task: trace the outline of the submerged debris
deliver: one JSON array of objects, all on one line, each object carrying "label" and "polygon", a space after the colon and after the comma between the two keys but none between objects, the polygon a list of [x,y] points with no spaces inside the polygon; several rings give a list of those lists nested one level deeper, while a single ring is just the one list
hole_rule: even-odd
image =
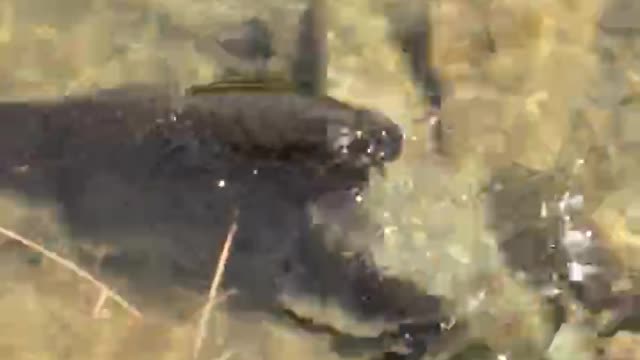
[{"label": "submerged debris", "polygon": [[[563,322],[597,325],[591,328],[593,336],[611,336],[622,329],[633,329],[637,323],[636,316],[638,309],[636,295],[616,289],[614,285],[627,277],[605,232],[593,220],[587,211],[585,195],[570,189],[570,183],[564,182],[562,176],[539,173],[531,173],[524,177],[514,176],[509,180],[501,174],[493,181],[501,183],[501,187],[493,193],[494,214],[508,209],[510,213],[500,213],[508,222],[497,221],[494,226],[498,231],[501,248],[509,266],[532,286],[536,288],[556,306],[560,307],[557,330]],[[571,312],[575,312],[576,303],[586,311],[575,320],[576,315],[566,316]],[[595,318],[608,313],[613,314],[604,321],[595,321]],[[522,173],[516,168],[508,171],[512,175]],[[545,211],[541,215],[539,211],[541,202]],[[507,207],[506,200],[512,201]]]}]

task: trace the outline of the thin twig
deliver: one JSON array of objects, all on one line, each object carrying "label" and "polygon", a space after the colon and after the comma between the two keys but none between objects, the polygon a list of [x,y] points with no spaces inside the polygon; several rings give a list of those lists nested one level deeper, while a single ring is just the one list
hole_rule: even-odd
[{"label": "thin twig", "polygon": [[231,247],[237,228],[236,215],[227,234],[225,242],[217,264],[215,274],[211,284],[207,302],[200,317],[197,335],[194,344],[194,352],[193,359],[196,360],[198,357],[204,340],[207,336],[207,325],[209,321],[212,308],[217,301],[217,292],[223,277],[226,265],[229,255]]},{"label": "thin twig", "polygon": [[100,293],[99,299],[97,300],[92,312],[93,317],[97,319],[102,317],[102,311],[105,303],[109,295],[106,291],[102,290]]},{"label": "thin twig", "polygon": [[72,271],[82,278],[92,283],[98,287],[100,291],[106,293],[111,298],[119,304],[126,310],[138,318],[142,318],[141,312],[110,288],[105,284],[96,279],[90,274],[74,263],[43,247],[35,242],[7,229],[0,227],[0,234],[1,234],[8,238],[19,242],[31,249],[42,254],[46,257],[56,262],[62,266]]}]

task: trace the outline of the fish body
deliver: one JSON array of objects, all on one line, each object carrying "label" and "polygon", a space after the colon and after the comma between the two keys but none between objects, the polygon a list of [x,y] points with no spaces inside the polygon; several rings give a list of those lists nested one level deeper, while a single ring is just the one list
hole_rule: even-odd
[{"label": "fish body", "polygon": [[348,164],[355,166],[368,166],[395,160],[401,154],[402,138],[401,128],[379,112],[352,106],[329,97],[312,97],[296,93],[278,92],[272,93],[246,92],[196,96],[185,98],[180,111],[186,121],[192,121],[202,128],[202,134],[222,139],[225,143],[241,152],[260,154],[273,154],[277,157],[286,157],[299,151],[317,158],[335,163]]},{"label": "fish body", "polygon": [[223,91],[177,96],[151,89],[143,91],[134,88],[105,91],[93,95],[64,98],[56,101],[0,103],[0,127],[4,127],[2,134],[4,151],[0,163],[4,169],[39,162],[81,162],[109,164],[116,166],[127,163],[127,154],[136,153],[136,157],[147,156],[149,165],[162,161],[164,154],[183,152],[204,161],[211,157],[234,156],[241,159],[256,161],[283,161],[329,169],[336,167],[364,170],[396,159],[401,152],[402,135],[399,127],[380,113],[352,106],[331,98],[308,96],[289,91],[266,91],[262,89],[227,89]]}]

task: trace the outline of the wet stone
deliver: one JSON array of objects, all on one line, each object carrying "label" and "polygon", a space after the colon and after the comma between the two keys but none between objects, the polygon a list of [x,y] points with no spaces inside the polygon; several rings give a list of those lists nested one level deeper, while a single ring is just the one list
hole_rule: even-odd
[{"label": "wet stone", "polygon": [[610,5],[606,7],[601,18],[600,23],[603,29],[611,31],[640,31],[640,22],[637,21],[640,16],[640,3],[634,0],[616,0],[610,2]]},{"label": "wet stone", "polygon": [[640,200],[637,200],[630,204],[626,210],[626,221],[628,229],[633,233],[640,234]]},{"label": "wet stone", "polygon": [[619,360],[636,359],[640,357],[640,336],[629,332],[622,332],[617,335],[605,343],[601,350],[602,360]]},{"label": "wet stone", "polygon": [[640,121],[638,121],[640,114],[640,106],[636,105],[630,105],[622,108],[619,115],[620,141],[624,144],[640,144]]},{"label": "wet stone", "polygon": [[573,359],[595,360],[595,359],[593,350],[589,344],[591,340],[589,332],[585,329],[575,325],[564,324],[557,333],[549,349],[548,356],[550,360]]}]

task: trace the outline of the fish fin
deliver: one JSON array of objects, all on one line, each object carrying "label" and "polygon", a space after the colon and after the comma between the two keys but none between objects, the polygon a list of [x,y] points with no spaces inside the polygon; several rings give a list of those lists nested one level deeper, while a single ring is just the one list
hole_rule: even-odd
[{"label": "fish fin", "polygon": [[187,95],[216,94],[220,94],[234,92],[282,92],[295,91],[295,85],[285,79],[275,78],[269,79],[251,79],[237,78],[225,79],[207,84],[197,85],[193,85],[186,90]]}]

